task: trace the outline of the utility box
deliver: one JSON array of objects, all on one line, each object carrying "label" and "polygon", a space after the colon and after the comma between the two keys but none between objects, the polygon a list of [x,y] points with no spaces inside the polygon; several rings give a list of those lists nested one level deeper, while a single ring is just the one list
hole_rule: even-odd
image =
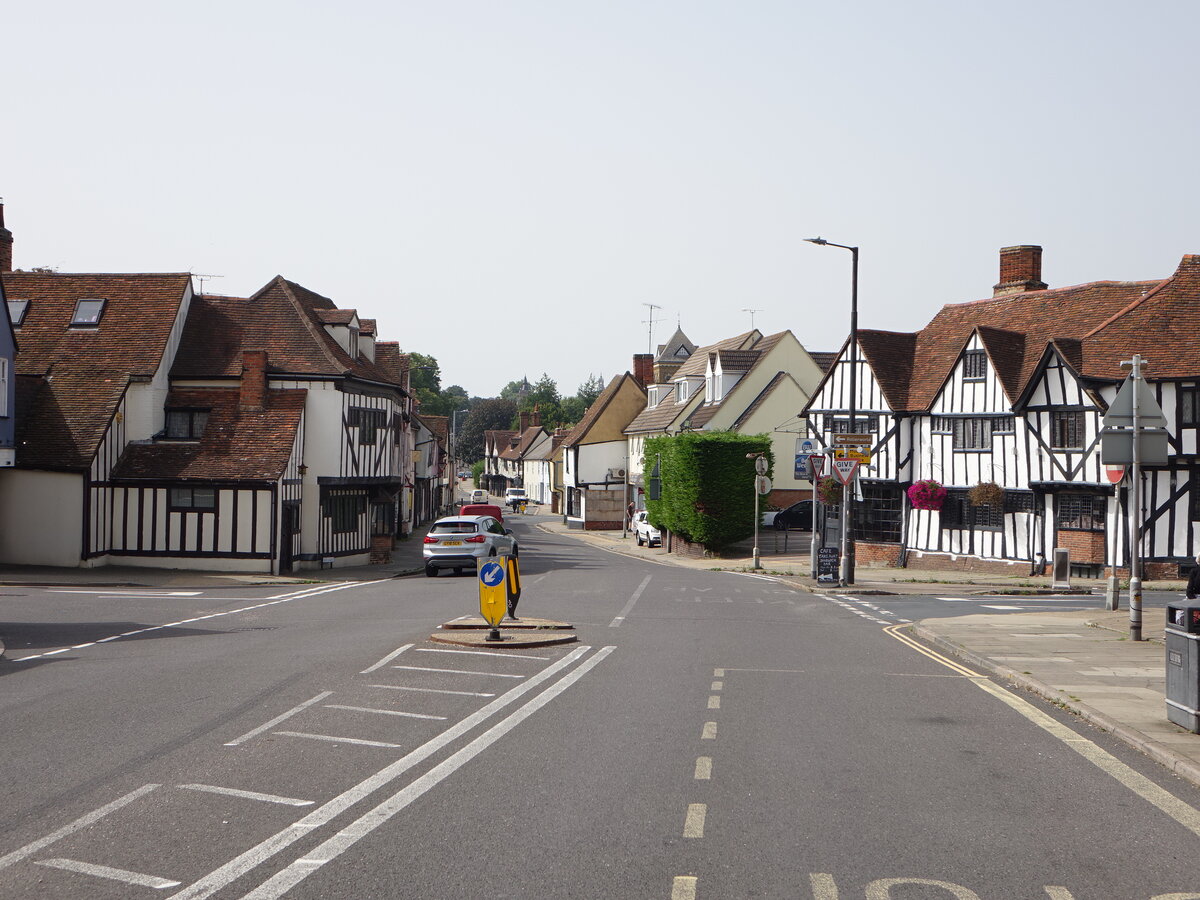
[{"label": "utility box", "polygon": [[1166,611],[1165,641],[1166,647],[1166,701],[1168,718],[1171,722],[1200,735],[1200,603],[1185,601],[1169,602]]}]

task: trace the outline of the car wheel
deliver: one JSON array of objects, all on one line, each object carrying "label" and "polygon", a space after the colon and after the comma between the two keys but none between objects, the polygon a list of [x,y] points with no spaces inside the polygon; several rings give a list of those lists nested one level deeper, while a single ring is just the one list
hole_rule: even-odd
[{"label": "car wheel", "polygon": [[436,577],[438,571],[436,566],[426,564],[425,569],[425,573],[427,577]]},{"label": "car wheel", "polygon": [[640,534],[636,535],[636,542],[639,547],[644,545],[643,544],[643,540]]}]

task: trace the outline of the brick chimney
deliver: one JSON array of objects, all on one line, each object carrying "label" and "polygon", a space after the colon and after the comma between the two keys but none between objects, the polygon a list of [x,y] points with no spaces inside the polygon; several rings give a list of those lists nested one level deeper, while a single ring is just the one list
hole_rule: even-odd
[{"label": "brick chimney", "polygon": [[633,374],[644,387],[654,383],[654,358],[653,354],[635,354],[633,357]]},{"label": "brick chimney", "polygon": [[535,405],[530,421],[530,426],[536,428],[541,426],[541,416],[539,407]]},{"label": "brick chimney", "polygon": [[12,253],[13,237],[11,231],[4,227],[3,204],[0,202],[0,272],[12,272]]},{"label": "brick chimney", "polygon": [[522,434],[529,426],[530,415],[528,411],[521,411],[519,414],[519,430]]},{"label": "brick chimney", "polygon": [[993,297],[997,297],[1024,292],[1044,290],[1048,287],[1041,279],[1041,267],[1042,247],[1035,245],[1021,245],[1002,248],[1000,252],[1000,274],[999,281],[994,287]]},{"label": "brick chimney", "polygon": [[267,350],[245,350],[243,354],[243,364],[241,378],[239,405],[241,410],[253,412],[263,411],[266,400],[266,382]]}]

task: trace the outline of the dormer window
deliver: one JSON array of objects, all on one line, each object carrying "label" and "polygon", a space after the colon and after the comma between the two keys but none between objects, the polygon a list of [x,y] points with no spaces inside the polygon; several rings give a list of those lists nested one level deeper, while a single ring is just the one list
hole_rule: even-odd
[{"label": "dormer window", "polygon": [[192,409],[168,409],[166,413],[166,437],[170,439],[185,440],[198,440],[202,437],[209,415],[208,410]]},{"label": "dormer window", "polygon": [[359,355],[359,341],[360,329],[353,327],[349,327],[349,342],[348,353],[352,359],[357,359]]},{"label": "dormer window", "polygon": [[653,407],[657,405],[659,401],[658,399],[659,389],[657,385],[651,385],[647,387],[647,403],[648,407]]},{"label": "dormer window", "polygon": [[676,392],[679,403],[686,402],[690,396],[690,384],[686,379],[677,382]]},{"label": "dormer window", "polygon": [[30,301],[27,299],[9,299],[7,302],[8,313],[14,327],[20,327],[28,309]]},{"label": "dormer window", "polygon": [[982,350],[971,350],[965,352],[963,358],[963,380],[980,381],[986,379],[987,367],[986,351]]},{"label": "dormer window", "polygon": [[78,327],[97,326],[99,322],[105,306],[105,299],[85,298],[77,301],[70,325]]}]

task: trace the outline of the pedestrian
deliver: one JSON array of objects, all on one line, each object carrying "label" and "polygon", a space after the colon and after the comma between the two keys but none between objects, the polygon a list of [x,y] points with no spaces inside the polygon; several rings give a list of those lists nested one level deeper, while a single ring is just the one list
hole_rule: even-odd
[{"label": "pedestrian", "polygon": [[633,523],[633,518],[635,510],[635,504],[632,500],[628,503],[627,510],[627,515],[631,528]]},{"label": "pedestrian", "polygon": [[1187,599],[1196,599],[1200,594],[1200,553],[1196,558],[1196,564],[1191,570],[1187,583],[1185,594]]}]

